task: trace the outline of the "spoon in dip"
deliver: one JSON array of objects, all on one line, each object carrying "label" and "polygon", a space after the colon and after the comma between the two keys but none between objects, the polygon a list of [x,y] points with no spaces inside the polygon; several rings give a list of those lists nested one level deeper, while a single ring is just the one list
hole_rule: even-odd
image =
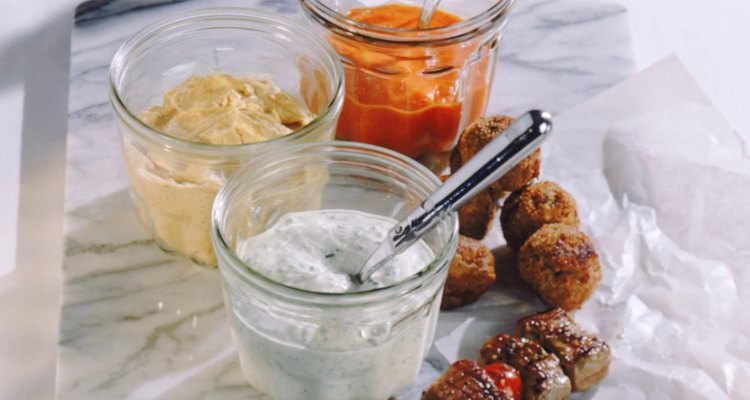
[{"label": "spoon in dip", "polygon": [[433,16],[439,5],[442,0],[424,0],[419,17],[418,22],[417,29],[428,29]]},{"label": "spoon in dip", "polygon": [[389,230],[386,238],[371,254],[351,280],[360,285],[367,281],[372,274],[393,258],[418,240],[447,215],[457,210],[468,201],[502,176],[541,145],[551,132],[552,123],[550,114],[539,110],[531,110],[522,115],[460,168],[402,221]]}]

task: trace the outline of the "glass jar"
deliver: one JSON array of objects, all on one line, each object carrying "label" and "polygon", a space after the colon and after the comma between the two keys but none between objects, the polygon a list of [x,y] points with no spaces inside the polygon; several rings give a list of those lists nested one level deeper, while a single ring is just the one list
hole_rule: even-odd
[{"label": "glass jar", "polygon": [[[442,0],[439,9],[461,19],[458,23],[429,29],[403,28],[390,28],[362,23],[347,17],[354,7],[362,7],[361,3],[355,0],[299,0],[307,16],[337,51],[344,66],[346,93],[344,105],[337,127],[337,138],[365,142],[390,148],[415,158],[424,152],[439,153],[452,149],[459,134],[468,123],[483,115],[492,83],[501,35],[513,0]],[[412,9],[421,7],[423,0],[406,0],[398,4],[413,5]],[[408,7],[404,10],[391,11],[394,15],[409,11]],[[376,2],[367,4],[372,9],[382,3]]]},{"label": "glass jar", "polygon": [[237,250],[247,239],[266,231],[284,215],[290,212],[316,210],[353,210],[401,220],[440,184],[436,176],[415,161],[389,150],[350,141],[297,145],[252,161],[240,169],[221,190],[214,205],[212,239],[218,256],[225,301],[233,334],[238,346],[242,369],[251,384],[277,400],[310,399],[385,399],[415,382],[422,362],[433,339],[445,280],[457,244],[457,217],[451,214],[422,239],[434,256],[420,272],[390,286],[358,292],[323,293],[295,288],[269,278],[254,269],[252,260],[269,254],[254,254],[243,262]]},{"label": "glass jar", "polygon": [[[300,28],[297,23],[267,12],[238,8],[212,8],[172,16],[149,25],[128,39],[115,55],[110,68],[110,99],[121,135],[125,165],[129,176],[132,199],[141,221],[162,249],[181,253],[200,264],[216,265],[216,258],[211,245],[210,235],[211,205],[220,187],[239,165],[259,154],[294,143],[330,140],[343,101],[343,82],[341,66],[330,46],[316,35]],[[267,77],[282,90],[304,102],[316,116],[313,121],[285,136],[262,142],[239,145],[220,145],[195,143],[154,130],[142,121],[143,114],[150,107],[161,103],[163,94],[192,76],[204,76],[209,74],[227,74],[240,77],[259,76]]]}]

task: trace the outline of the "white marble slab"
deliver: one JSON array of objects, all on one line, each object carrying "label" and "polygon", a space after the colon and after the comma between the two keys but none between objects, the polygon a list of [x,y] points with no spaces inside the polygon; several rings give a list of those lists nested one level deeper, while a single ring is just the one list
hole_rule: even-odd
[{"label": "white marble slab", "polygon": [[[198,0],[155,5],[161,1],[122,1],[100,2],[78,16],[72,42],[65,222],[66,242],[58,378],[58,399],[264,399],[242,377],[223,308],[217,271],[194,266],[180,257],[165,254],[156,247],[137,222],[128,197],[126,176],[117,133],[107,97],[107,70],[112,56],[127,36],[150,21],[172,12],[214,5],[254,6],[300,18],[295,0],[268,0],[220,1]],[[544,108],[556,113],[566,109],[617,83],[634,72],[625,11],[619,5],[601,0],[517,0],[505,37],[488,112],[516,114],[528,108]],[[438,323],[437,343],[451,342],[450,349],[433,350],[424,365],[417,385],[398,399],[415,399],[445,366],[445,358],[474,357],[477,338],[466,341],[473,334],[459,327],[488,325],[497,330],[538,306],[526,292],[498,285],[475,306],[475,317],[469,319],[445,312]],[[489,240],[489,244],[498,244],[498,238]]]}]

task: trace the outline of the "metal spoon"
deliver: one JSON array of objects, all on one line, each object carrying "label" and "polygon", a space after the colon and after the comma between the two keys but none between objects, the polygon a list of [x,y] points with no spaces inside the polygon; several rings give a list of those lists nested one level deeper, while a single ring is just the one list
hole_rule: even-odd
[{"label": "metal spoon", "polygon": [[549,136],[552,126],[550,114],[539,110],[531,110],[519,117],[500,135],[489,143],[457,171],[403,220],[388,232],[388,236],[375,250],[352,278],[354,282],[361,285],[376,271],[423,236],[447,214],[454,212],[468,201],[502,176],[538,147]]},{"label": "metal spoon", "polygon": [[439,5],[442,0],[424,0],[419,17],[418,22],[417,29],[428,29],[432,18]]}]

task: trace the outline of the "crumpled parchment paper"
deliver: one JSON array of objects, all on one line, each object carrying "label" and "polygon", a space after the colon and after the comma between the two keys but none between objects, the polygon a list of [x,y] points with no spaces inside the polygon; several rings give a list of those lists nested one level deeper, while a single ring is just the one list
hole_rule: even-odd
[{"label": "crumpled parchment paper", "polygon": [[[542,179],[557,181],[577,199],[583,229],[594,241],[603,269],[603,280],[592,298],[572,315],[586,329],[596,332],[610,344],[614,353],[609,375],[598,386],[571,398],[622,399],[729,399],[750,398],[750,313],[745,306],[750,304],[750,161],[746,145],[707,100],[676,57],[666,59],[591,100],[554,118],[553,137],[543,145]],[[497,285],[474,305],[441,314],[434,348],[446,363],[463,358],[475,359],[484,340],[500,332],[512,333],[516,319],[546,307],[512,275],[514,256],[505,245],[497,225],[485,241],[492,247],[502,271]],[[431,362],[438,372],[443,368],[433,355]]]}]

